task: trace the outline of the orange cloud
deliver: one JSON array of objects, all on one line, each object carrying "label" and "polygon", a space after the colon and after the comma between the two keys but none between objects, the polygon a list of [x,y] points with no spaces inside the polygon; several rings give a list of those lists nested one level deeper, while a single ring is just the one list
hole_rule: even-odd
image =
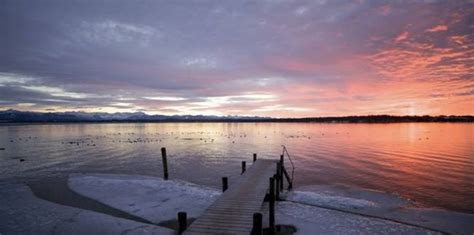
[{"label": "orange cloud", "polygon": [[405,31],[401,33],[394,39],[395,42],[399,42],[404,40],[408,38],[408,32]]},{"label": "orange cloud", "polygon": [[[406,79],[443,79],[447,80],[452,79],[460,79],[460,78],[473,75],[472,66],[468,65],[474,63],[474,59],[472,56],[474,49],[456,48],[436,48],[430,44],[410,42],[412,43],[406,43],[406,48],[393,48],[380,51],[375,54],[365,57],[369,62],[377,73],[387,78]],[[442,63],[446,61],[450,61],[450,63]]]},{"label": "orange cloud", "polygon": [[452,36],[451,35],[450,40],[460,45],[464,45],[468,43],[468,35],[463,35],[465,36]]},{"label": "orange cloud", "polygon": [[437,25],[431,28],[426,30],[426,32],[436,32],[445,31],[449,28],[448,27],[447,25]]}]

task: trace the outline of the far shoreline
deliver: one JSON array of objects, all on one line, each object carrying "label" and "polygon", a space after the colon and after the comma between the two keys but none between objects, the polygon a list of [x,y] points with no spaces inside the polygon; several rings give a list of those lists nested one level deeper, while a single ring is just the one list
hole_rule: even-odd
[{"label": "far shoreline", "polygon": [[202,123],[217,124],[222,123],[233,124],[231,123],[240,124],[260,123],[277,124],[281,124],[285,123],[292,124],[356,124],[371,124],[375,125],[380,124],[443,124],[473,124],[474,120],[464,121],[398,121],[376,122],[336,122],[314,121],[280,121],[276,120],[268,121],[239,121],[211,120],[209,121],[69,121],[47,122],[0,122],[0,126],[30,125],[63,125],[86,124],[170,124],[174,123],[179,124],[195,124]]}]

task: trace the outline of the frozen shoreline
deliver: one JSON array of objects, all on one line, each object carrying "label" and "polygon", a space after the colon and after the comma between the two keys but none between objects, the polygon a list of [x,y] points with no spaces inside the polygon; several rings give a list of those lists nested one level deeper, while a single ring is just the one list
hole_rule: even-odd
[{"label": "frozen shoreline", "polygon": [[[297,189],[286,194],[286,202],[280,202],[281,207],[277,207],[277,219],[282,218],[281,223],[292,221],[296,227],[306,228],[315,222],[314,221],[300,222],[305,220],[294,220],[288,210],[289,207],[298,212],[293,215],[299,215],[298,211],[317,211],[328,214],[328,218],[338,218],[347,224],[340,224],[341,228],[360,229],[365,232],[377,227],[379,232],[383,228],[390,228],[392,232],[396,231],[412,233],[433,233],[420,227],[430,228],[435,231],[440,231],[458,234],[472,234],[473,229],[474,215],[446,211],[434,209],[420,209],[410,208],[409,202],[395,196],[380,192],[336,186],[312,186]],[[198,217],[221,193],[214,189],[181,181],[165,181],[160,178],[136,176],[116,175],[95,175],[73,175],[69,181],[70,187],[75,191],[85,196],[93,198],[108,205],[128,212],[134,215],[156,222],[175,218],[177,211],[187,211],[190,217]],[[125,203],[124,198],[133,202],[133,206]],[[160,212],[154,209],[159,204]],[[315,216],[310,213],[307,217]],[[160,204],[160,200],[165,202]],[[116,195],[111,197],[110,194]]]},{"label": "frozen shoreline", "polygon": [[315,185],[311,186],[302,187],[285,195],[287,202],[297,203],[301,205],[312,206],[322,209],[328,209],[358,215],[391,221],[402,224],[417,226],[423,228],[427,228],[436,231],[455,234],[472,234],[474,231],[474,215],[432,208],[422,208],[414,207],[411,202],[387,193],[372,190],[358,189],[342,186]]},{"label": "frozen shoreline", "polygon": [[79,175],[72,175],[69,179],[69,187],[74,191],[84,196],[89,197],[115,208],[143,218],[154,223],[158,223],[169,220],[175,219],[178,211],[186,211],[188,214],[188,218],[198,217],[221,193],[213,189],[182,181],[176,180],[170,180],[166,181],[161,178],[138,176],[95,174],[93,175]]},{"label": "frozen shoreline", "polygon": [[16,184],[0,185],[0,233],[3,234],[173,234],[173,230],[155,225],[141,223],[112,216],[53,203],[35,197],[31,191],[26,185]]},{"label": "frozen shoreline", "polygon": [[[431,209],[411,208],[409,202],[395,196],[380,192],[337,186],[318,186],[300,187],[283,195],[287,201],[277,202],[276,213],[277,224],[294,225],[297,229],[296,234],[310,234],[314,232],[328,234],[364,233],[391,234],[395,233],[414,234],[439,234],[438,231],[456,234],[471,234],[474,230],[474,215]],[[175,219],[178,211],[186,211],[189,218],[197,218],[221,194],[218,190],[178,180],[165,181],[161,178],[129,175],[93,174],[74,174],[69,177],[68,186],[77,193],[100,202],[157,224]],[[37,232],[50,233],[54,231],[78,233],[156,233],[160,234],[173,233],[170,229],[118,218],[108,215],[56,204],[35,197],[26,185],[1,185],[0,190],[0,233]]]}]

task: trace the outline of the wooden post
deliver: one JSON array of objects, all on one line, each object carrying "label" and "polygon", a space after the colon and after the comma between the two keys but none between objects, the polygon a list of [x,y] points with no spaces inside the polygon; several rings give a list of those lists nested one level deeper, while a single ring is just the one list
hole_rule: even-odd
[{"label": "wooden post", "polygon": [[243,174],[246,170],[246,162],[244,161],[242,161],[242,169],[241,174]]},{"label": "wooden post", "polygon": [[263,228],[262,221],[262,214],[260,213],[254,213],[253,216],[253,225],[251,233],[251,235],[263,235],[263,233],[262,226]]},{"label": "wooden post", "polygon": [[281,191],[283,191],[284,178],[283,173],[284,161],[284,157],[282,154],[280,157],[280,162],[279,173],[278,171],[280,179],[280,184],[279,186]]},{"label": "wooden post", "polygon": [[168,180],[168,174],[167,157],[166,148],[162,147],[164,148],[161,148],[162,158],[163,167],[163,171],[164,177],[162,177],[166,180]]},{"label": "wooden post", "polygon": [[228,188],[228,178],[226,177],[222,177],[222,191],[225,192]]},{"label": "wooden post", "polygon": [[178,233],[181,234],[184,232],[187,226],[187,213],[185,212],[178,212],[177,216],[178,222]]},{"label": "wooden post", "polygon": [[178,212],[177,216],[178,218],[178,233],[181,234],[186,230],[187,226],[187,213],[185,212]]},{"label": "wooden post", "polygon": [[275,233],[275,180],[272,176],[269,180],[270,186],[270,190],[269,194],[270,198],[269,203],[269,229],[270,235],[274,235]]},{"label": "wooden post", "polygon": [[279,184],[280,178],[279,180],[278,174],[274,174],[275,182],[275,200],[280,200],[280,195],[279,197],[280,193]]},{"label": "wooden post", "polygon": [[257,159],[257,153],[254,153],[253,156],[253,161],[254,163]]}]

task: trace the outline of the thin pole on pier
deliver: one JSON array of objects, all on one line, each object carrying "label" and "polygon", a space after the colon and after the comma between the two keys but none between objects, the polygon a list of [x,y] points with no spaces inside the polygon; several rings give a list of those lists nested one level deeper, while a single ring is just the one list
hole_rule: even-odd
[{"label": "thin pole on pier", "polygon": [[168,180],[168,174],[167,157],[166,148],[164,147],[162,148],[161,149],[162,156],[163,170],[163,174],[164,174],[163,178],[166,180]]},{"label": "thin pole on pier", "polygon": [[251,235],[263,235],[262,214],[260,213],[254,213],[253,216],[253,225],[251,233]]},{"label": "thin pole on pier", "polygon": [[222,191],[225,192],[228,188],[228,178],[226,177],[222,177]]},{"label": "thin pole on pier", "polygon": [[280,157],[280,166],[279,170],[280,184],[280,190],[283,191],[283,185],[284,187],[283,183],[284,179],[283,175],[284,161],[284,157],[282,154]]},{"label": "thin pole on pier", "polygon": [[246,170],[246,162],[245,161],[242,161],[241,165],[242,164],[241,168],[242,168],[241,174],[243,174]]},{"label": "thin pole on pier", "polygon": [[253,156],[253,161],[254,163],[257,159],[257,153],[254,153]]},{"label": "thin pole on pier", "polygon": [[269,231],[271,235],[274,235],[275,233],[275,180],[272,176],[269,180],[270,186],[269,199]]},{"label": "thin pole on pier", "polygon": [[187,226],[187,213],[185,212],[178,212],[177,216],[178,222],[178,233],[181,234],[186,230]]}]

